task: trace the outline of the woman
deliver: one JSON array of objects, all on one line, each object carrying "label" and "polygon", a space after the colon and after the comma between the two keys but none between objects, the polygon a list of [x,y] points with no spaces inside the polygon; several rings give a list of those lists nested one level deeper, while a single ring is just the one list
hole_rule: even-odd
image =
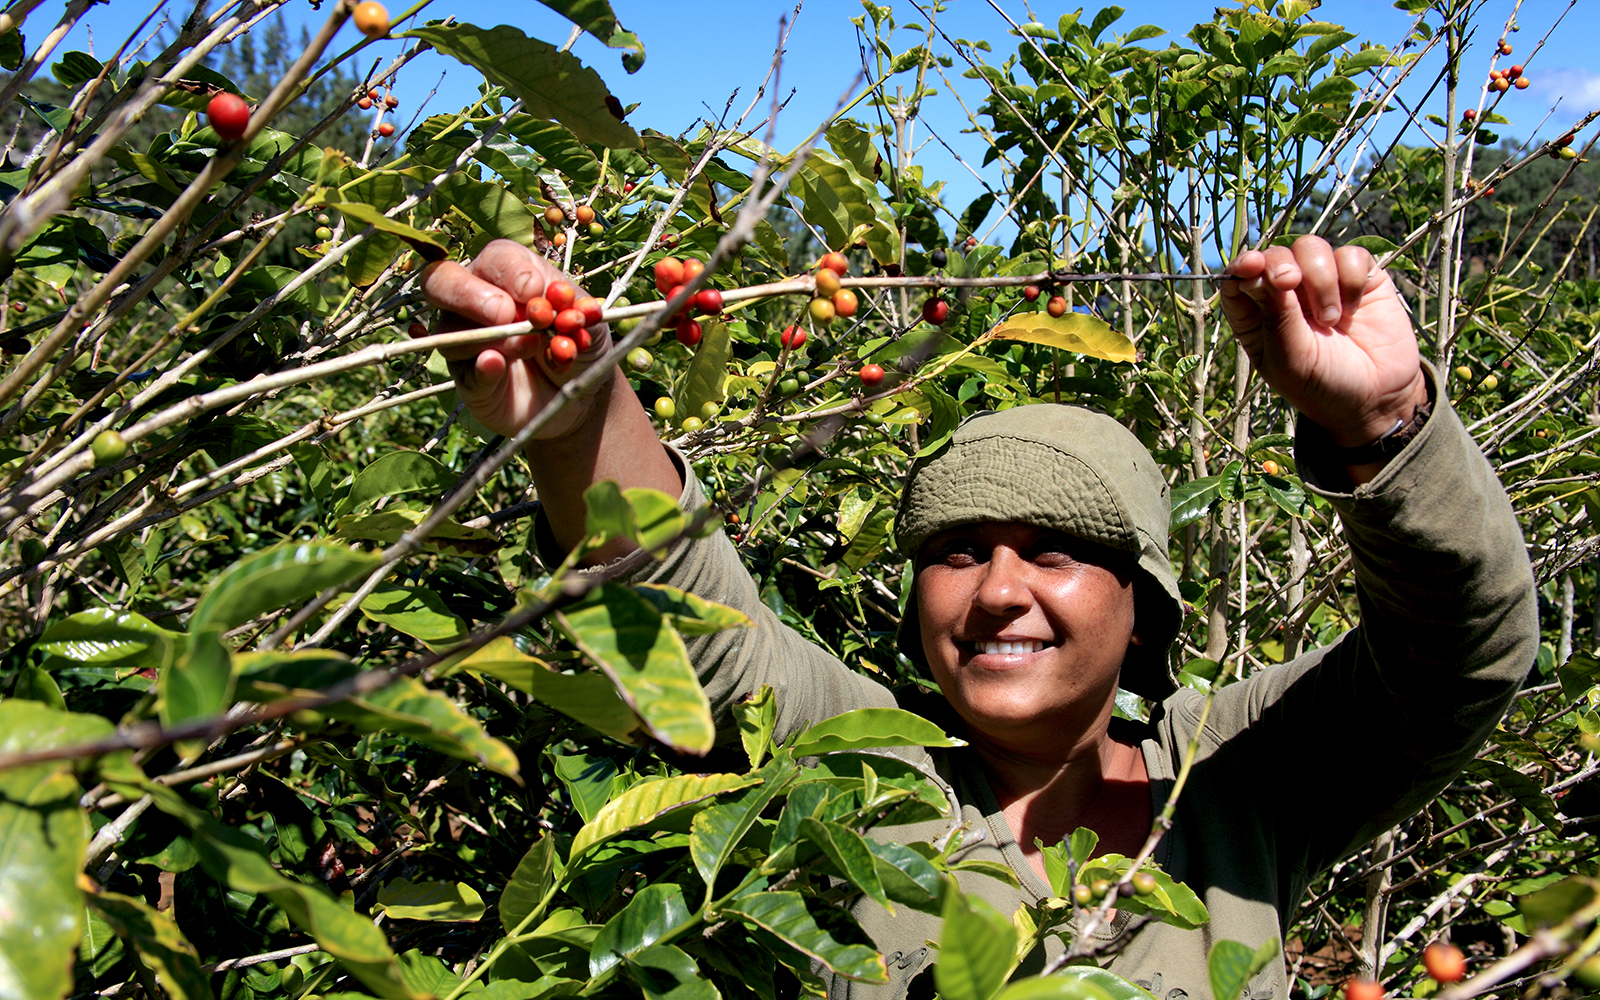
[{"label": "woman", "polygon": [[[1366,251],[1304,236],[1293,247],[1241,254],[1223,286],[1222,309],[1257,372],[1301,413],[1296,458],[1306,481],[1340,513],[1355,556],[1363,624],[1331,645],[1223,690],[1210,710],[1195,767],[1154,860],[1202,895],[1212,923],[1192,932],[1123,915],[1103,930],[1115,972],[1142,983],[1161,1000],[1210,997],[1205,960],[1212,941],[1232,938],[1253,947],[1282,934],[1306,885],[1322,870],[1429,800],[1470,760],[1509,703],[1535,656],[1538,634],[1531,573],[1508,501],[1426,365],[1395,287]],[[1166,480],[1136,438],[1109,418],[1079,408],[1038,405],[970,419],[942,451],[919,461],[909,478],[895,527],[902,551],[915,555],[914,604],[900,635],[902,650],[928,665],[949,705],[905,704],[934,715],[969,741],[970,749],[909,755],[948,785],[969,828],[962,855],[1008,864],[1021,888],[979,874],[961,884],[1007,913],[1048,894],[1038,844],[1054,844],[1079,826],[1098,832],[1101,852],[1137,853],[1170,793],[1184,750],[1199,726],[1200,695],[1174,687],[1167,654],[1183,615],[1167,553]],[[616,543],[597,560],[641,580],[666,581],[747,611],[761,627],[697,638],[690,649],[717,710],[765,682],[778,689],[779,734],[855,707],[896,704],[896,696],[785,629],[762,603],[731,545],[721,536],[676,545],[659,563]],[[543,509],[542,546],[555,555],[577,543],[584,529],[583,490],[604,478],[681,495],[686,508],[704,503],[697,483],[664,447],[621,370],[528,448]],[[558,272],[522,246],[492,243],[471,266],[433,264],[424,288],[457,327],[505,323]],[[557,391],[533,336],[449,354],[465,402],[491,430],[512,434]],[[938,938],[937,920],[902,908],[893,918],[867,901],[856,914],[889,959],[888,987],[836,982],[830,995],[901,996],[929,992],[927,940]],[[1118,682],[1159,704],[1148,726],[1111,718]],[[1279,962],[1248,985],[1247,1000],[1286,1000],[1288,983]],[[944,831],[936,824],[883,831],[898,840],[932,839]],[[610,342],[597,327],[591,363]],[[1022,971],[1036,971],[1048,956],[1034,954]]]}]

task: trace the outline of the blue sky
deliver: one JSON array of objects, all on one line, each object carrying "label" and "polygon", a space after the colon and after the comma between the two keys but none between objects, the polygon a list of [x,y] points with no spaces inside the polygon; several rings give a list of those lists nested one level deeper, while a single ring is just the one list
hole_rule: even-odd
[{"label": "blue sky", "polygon": [[[673,134],[691,126],[697,117],[719,114],[737,88],[737,111],[751,100],[770,63],[781,17],[794,11],[793,0],[700,0],[672,3],[612,0],[620,20],[647,46],[647,64],[633,76],[622,71],[619,54],[585,35],[572,50],[600,73],[622,102],[641,105],[629,121]],[[1550,134],[1600,104],[1600,74],[1595,68],[1592,0],[1523,0],[1514,62],[1524,60],[1564,11],[1565,19],[1528,63],[1531,88],[1509,94],[1500,109],[1515,121],[1505,135]],[[795,21],[783,67],[781,90],[795,93],[779,121],[778,145],[791,147],[831,111],[856,74],[860,59],[851,19],[863,10],[851,0],[808,0]],[[403,127],[431,89],[439,87],[426,112],[452,111],[473,99],[480,80],[475,71],[431,52],[410,64],[399,86]],[[511,22],[529,34],[557,44],[565,40],[571,24],[540,4],[481,0],[433,0],[424,17],[451,17],[485,26]],[[1315,16],[1347,26],[1361,38],[1392,45],[1401,39],[1411,19],[1384,0],[1327,0]],[[990,40],[995,63],[1016,45],[1009,28],[988,0],[950,0],[937,21],[950,37]],[[94,7],[58,51],[92,47],[103,55],[121,41],[150,8],[130,0]],[[1116,30],[1151,22],[1179,37],[1197,21],[1209,19],[1216,4],[1197,0],[1124,0],[1127,11]],[[980,139],[960,134],[967,121],[950,95],[940,95],[923,105],[927,124],[977,169],[984,150]],[[982,187],[935,142],[916,153],[930,177],[949,181],[948,203],[957,213]],[[1477,75],[1469,67],[1485,66],[1511,1],[1483,4],[1476,21],[1482,26],[1465,58],[1467,80]],[[49,0],[31,14],[24,29],[30,40],[42,36],[64,5],[60,0]],[[281,14],[291,24],[320,24],[325,16],[304,0],[292,0]],[[977,81],[960,79],[958,66],[950,71],[970,108],[983,96]],[[1017,22],[1029,19],[1029,6],[1019,0],[993,0]],[[915,5],[891,3],[899,22],[924,22]],[[1050,24],[1068,6],[1033,3],[1033,10]],[[399,51],[401,41],[376,46],[385,58]],[[1419,71],[1414,76],[1424,89],[1436,71]],[[903,32],[897,50],[913,44],[917,36]],[[347,26],[339,42],[354,42],[356,32]],[[190,7],[172,0],[177,17]],[[1545,127],[1537,127],[1555,105]]]}]

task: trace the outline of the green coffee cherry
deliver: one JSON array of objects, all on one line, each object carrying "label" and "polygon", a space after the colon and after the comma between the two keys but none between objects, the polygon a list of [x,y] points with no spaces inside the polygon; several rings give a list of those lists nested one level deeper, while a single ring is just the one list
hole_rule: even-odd
[{"label": "green coffee cherry", "polygon": [[699,417],[693,416],[688,416],[682,422],[682,430],[686,433],[694,433],[699,431],[703,428],[704,423]]},{"label": "green coffee cherry", "polygon": [[97,435],[91,444],[91,452],[95,465],[109,465],[121,460],[126,455],[128,448],[125,439],[116,430],[106,430]]},{"label": "green coffee cherry", "polygon": [[626,357],[627,364],[637,371],[647,371],[653,364],[653,356],[650,351],[642,347],[638,347],[629,352]]},{"label": "green coffee cherry", "polygon": [[720,405],[715,401],[707,401],[701,406],[699,415],[702,420],[708,422],[714,419],[720,411]]},{"label": "green coffee cherry", "polygon": [[670,419],[675,415],[676,409],[675,404],[671,397],[667,396],[662,396],[657,398],[654,404],[654,410],[657,416],[663,419]]}]

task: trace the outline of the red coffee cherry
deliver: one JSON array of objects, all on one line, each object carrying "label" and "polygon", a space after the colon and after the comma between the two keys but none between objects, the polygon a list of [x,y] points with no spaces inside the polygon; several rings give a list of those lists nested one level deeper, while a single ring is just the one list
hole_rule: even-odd
[{"label": "red coffee cherry", "polygon": [[870,363],[861,367],[858,373],[859,380],[864,387],[874,388],[882,384],[886,373],[880,364]]},{"label": "red coffee cherry", "polygon": [[551,337],[547,352],[548,359],[555,367],[563,367],[569,364],[577,357],[578,347],[575,341],[569,337],[561,335]]},{"label": "red coffee cherry", "polygon": [[556,311],[550,302],[543,295],[529,300],[526,306],[526,317],[531,322],[535,329],[547,329],[554,323]]},{"label": "red coffee cherry", "polygon": [[693,301],[694,308],[701,313],[711,315],[717,315],[721,313],[724,305],[722,292],[713,288],[702,288],[695,295]]},{"label": "red coffee cherry", "polygon": [[585,326],[590,326],[600,322],[603,314],[602,303],[594,297],[585,295],[578,298],[574,301],[573,308],[583,314],[585,321]]},{"label": "red coffee cherry", "polygon": [[559,279],[550,283],[546,287],[544,296],[556,311],[571,309],[577,297],[577,288],[570,282]]},{"label": "red coffee cherry", "polygon": [[558,334],[570,337],[574,337],[585,328],[586,322],[584,314],[576,309],[568,308],[557,311],[553,323],[553,327]]},{"label": "red coffee cherry", "polygon": [[226,141],[232,141],[242,137],[248,125],[250,113],[249,105],[237,94],[222,92],[212,97],[207,106],[208,122],[219,137]]}]

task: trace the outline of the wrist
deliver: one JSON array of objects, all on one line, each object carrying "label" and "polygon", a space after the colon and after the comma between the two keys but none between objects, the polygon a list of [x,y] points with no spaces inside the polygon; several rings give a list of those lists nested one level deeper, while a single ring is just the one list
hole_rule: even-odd
[{"label": "wrist", "polygon": [[1340,451],[1355,451],[1372,447],[1381,441],[1402,433],[1406,427],[1415,423],[1419,426],[1427,419],[1425,413],[1421,421],[1417,421],[1417,410],[1431,405],[1429,380],[1424,370],[1419,366],[1414,378],[1401,390],[1375,402],[1371,408],[1347,421],[1319,423],[1331,445]]}]

